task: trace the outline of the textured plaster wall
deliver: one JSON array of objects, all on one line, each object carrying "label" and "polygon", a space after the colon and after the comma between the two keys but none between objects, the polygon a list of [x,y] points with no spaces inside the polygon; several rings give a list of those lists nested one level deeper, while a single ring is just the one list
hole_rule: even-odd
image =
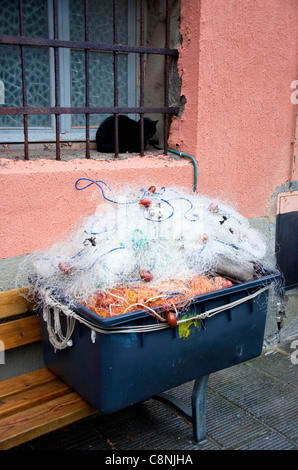
[{"label": "textured plaster wall", "polygon": [[265,216],[274,189],[291,178],[293,144],[296,107],[291,101],[291,83],[297,78],[298,60],[298,4],[296,0],[203,0],[199,1],[181,0],[181,29],[183,43],[180,49],[179,72],[182,79],[182,93],[187,99],[182,119],[174,119],[171,132],[170,147],[174,148],[178,145],[180,150],[196,156],[199,169],[198,190],[206,193],[214,192],[235,201],[243,214],[248,217]]},{"label": "textured plaster wall", "polygon": [[2,160],[2,165],[0,176],[1,221],[0,226],[0,258],[6,258],[26,254],[49,246],[68,230],[71,225],[77,223],[80,219],[93,213],[98,205],[104,201],[101,191],[95,184],[87,189],[80,191],[75,188],[76,181],[80,178],[88,178],[92,180],[102,180],[115,190],[129,184],[138,188],[149,187],[154,184],[158,187],[175,185],[192,189],[193,185],[193,167],[187,160],[176,160],[162,157],[136,157],[117,161],[99,160],[76,160],[65,162],[59,162],[52,160],[20,161]]}]

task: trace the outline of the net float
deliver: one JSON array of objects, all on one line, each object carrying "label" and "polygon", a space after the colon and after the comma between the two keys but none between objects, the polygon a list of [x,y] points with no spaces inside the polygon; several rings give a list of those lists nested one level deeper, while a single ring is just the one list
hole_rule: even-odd
[{"label": "net float", "polygon": [[148,192],[152,193],[153,195],[156,191],[156,187],[154,186],[150,186],[148,190]]},{"label": "net float", "polygon": [[60,262],[58,265],[58,267],[62,272],[66,274],[70,274],[72,271],[72,267],[68,264],[70,263],[64,262]]},{"label": "net float", "polygon": [[139,204],[145,206],[146,208],[150,206],[151,204],[151,200],[146,198],[142,199],[139,202]]},{"label": "net float", "polygon": [[166,316],[166,320],[168,324],[171,328],[175,328],[177,325],[177,319],[176,315],[172,312],[168,312]]},{"label": "net float", "polygon": [[217,204],[213,203],[210,203],[209,207],[209,211],[215,214],[218,214],[220,210]]},{"label": "net float", "polygon": [[139,272],[141,279],[145,281],[146,282],[150,282],[153,278],[153,274],[146,270],[140,270]]},{"label": "net float", "polygon": [[97,297],[96,302],[97,305],[102,308],[106,308],[110,306],[115,300],[113,297],[105,294],[100,293]]},{"label": "net float", "polygon": [[221,284],[223,289],[224,288],[225,288],[233,286],[233,284],[230,280],[226,279],[223,278]]}]

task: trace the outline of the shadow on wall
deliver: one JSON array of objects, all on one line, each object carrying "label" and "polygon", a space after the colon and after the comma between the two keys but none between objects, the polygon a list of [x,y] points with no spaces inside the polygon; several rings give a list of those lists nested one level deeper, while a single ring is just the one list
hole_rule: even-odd
[{"label": "shadow on wall", "polygon": [[[159,55],[151,54],[146,58],[145,81],[145,107],[159,107],[165,105],[165,57]],[[166,3],[162,0],[157,0],[147,4],[148,11],[147,12],[146,46],[151,47],[166,47]],[[185,103],[185,97],[180,97],[181,87],[181,80],[178,74],[177,58],[171,58],[169,74],[169,101],[168,106],[173,107],[179,107],[180,111],[178,117],[182,114]],[[170,0],[170,42],[169,46],[172,48],[178,48],[182,43],[182,39],[180,33],[180,0]],[[162,115],[148,115],[150,118],[159,120],[157,127],[156,140],[161,143],[163,142],[163,137],[164,119]]]}]

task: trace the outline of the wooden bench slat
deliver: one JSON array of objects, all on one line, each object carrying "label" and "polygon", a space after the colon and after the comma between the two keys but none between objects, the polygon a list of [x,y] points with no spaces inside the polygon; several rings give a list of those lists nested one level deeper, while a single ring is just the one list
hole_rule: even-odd
[{"label": "wooden bench slat", "polygon": [[0,421],[0,450],[5,450],[17,445],[64,426],[73,422],[91,415],[98,411],[76,393],[73,392],[66,395],[62,396],[43,404],[33,407],[29,409],[5,418]]},{"label": "wooden bench slat", "polygon": [[3,400],[10,395],[17,393],[23,390],[29,390],[29,389],[52,381],[57,379],[57,376],[50,371],[50,370],[46,368],[42,368],[37,370],[8,379],[0,382],[0,401]]},{"label": "wooden bench slat", "polygon": [[0,423],[2,418],[9,415],[12,416],[16,413],[23,411],[31,407],[37,406],[37,405],[54,399],[60,396],[67,394],[71,390],[68,385],[57,378],[56,380],[43,384],[33,388],[23,390],[15,394],[9,396],[5,398],[0,401]]},{"label": "wooden bench slat", "polygon": [[18,315],[29,311],[34,310],[34,303],[29,301],[19,293],[27,293],[29,288],[23,288],[18,290],[17,289],[13,289],[6,291],[0,291],[0,319],[7,318],[11,316]]},{"label": "wooden bench slat", "polygon": [[40,320],[38,315],[28,317],[16,320],[10,321],[6,323],[0,324],[0,340],[3,342],[5,350],[7,350],[28,344],[36,341],[40,341],[41,337],[40,324]]},{"label": "wooden bench slat", "polygon": [[[46,368],[38,370],[9,379],[0,382],[0,450],[8,449],[86,417],[99,412],[61,380]],[[33,315],[0,324],[0,344],[7,350],[30,343],[41,340],[40,319],[38,315]],[[0,293],[0,319],[8,318],[20,314],[32,311],[35,307],[17,292],[19,291],[13,290]]]}]

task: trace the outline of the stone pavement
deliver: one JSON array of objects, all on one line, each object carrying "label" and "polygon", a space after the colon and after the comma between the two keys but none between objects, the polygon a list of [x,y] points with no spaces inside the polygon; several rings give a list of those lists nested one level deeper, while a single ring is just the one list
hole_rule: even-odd
[{"label": "stone pavement", "polygon": [[[298,334],[265,349],[260,357],[215,373],[210,375],[206,396],[207,442],[198,446],[192,442],[192,426],[184,419],[178,416],[156,401],[150,400],[109,415],[96,415],[17,447],[12,450],[95,450],[116,451],[130,451],[133,456],[133,451],[168,451],[172,452],[198,450],[297,450],[298,424],[297,402],[298,368]],[[192,381],[172,390],[171,393],[189,404],[192,387]]]}]

